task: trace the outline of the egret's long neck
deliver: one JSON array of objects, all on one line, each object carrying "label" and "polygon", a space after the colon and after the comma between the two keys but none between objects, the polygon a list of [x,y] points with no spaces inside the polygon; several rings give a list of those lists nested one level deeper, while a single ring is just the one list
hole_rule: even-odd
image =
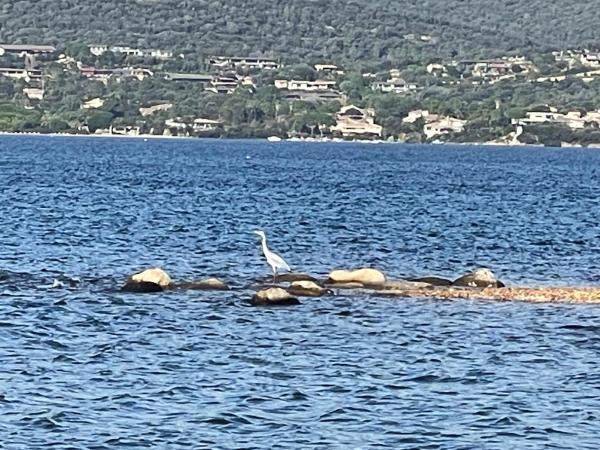
[{"label": "egret's long neck", "polygon": [[264,236],[261,236],[262,246],[263,253],[267,253],[269,251],[267,247],[267,243],[266,236],[262,235]]}]

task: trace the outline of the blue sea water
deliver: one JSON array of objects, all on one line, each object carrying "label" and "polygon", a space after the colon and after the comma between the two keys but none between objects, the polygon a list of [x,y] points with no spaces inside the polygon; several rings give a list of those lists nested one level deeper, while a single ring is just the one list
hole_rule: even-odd
[{"label": "blue sea water", "polygon": [[[125,448],[194,449],[268,448],[367,449],[597,449],[600,441],[600,306],[383,298],[345,295],[303,300],[300,306],[279,309],[249,308],[250,283],[269,274],[253,229],[266,229],[270,245],[297,270],[323,276],[333,268],[376,266],[392,278],[425,275],[453,278],[477,266],[489,266],[508,285],[600,285],[600,151],[575,149],[291,143],[214,140],[157,140],[2,136],[0,144],[0,449],[102,449]],[[125,294],[117,291],[128,274],[158,264],[179,280],[221,276],[235,288],[228,292],[174,291],[157,294]],[[64,282],[64,287],[51,288],[55,278]]]}]

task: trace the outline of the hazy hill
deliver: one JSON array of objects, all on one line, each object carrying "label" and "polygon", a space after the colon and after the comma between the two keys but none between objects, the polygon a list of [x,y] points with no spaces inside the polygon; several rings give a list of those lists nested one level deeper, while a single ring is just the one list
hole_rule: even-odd
[{"label": "hazy hill", "polygon": [[[101,1],[59,0],[23,0],[3,3],[0,7],[0,42],[49,43],[61,46],[74,43],[103,43],[166,48],[203,55],[216,53],[234,55],[257,54],[279,56],[284,60],[331,60],[346,63],[357,61],[365,64],[404,63],[412,60],[421,62],[437,58],[490,56],[512,52],[527,52],[561,48],[600,46],[597,29],[600,18],[600,9],[595,1],[585,0],[329,0],[105,0]],[[434,41],[424,42],[420,36],[431,36]]]}]

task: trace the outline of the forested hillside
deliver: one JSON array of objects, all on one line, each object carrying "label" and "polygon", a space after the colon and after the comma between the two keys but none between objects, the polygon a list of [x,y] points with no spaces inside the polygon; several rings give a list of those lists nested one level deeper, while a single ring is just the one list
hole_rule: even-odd
[{"label": "forested hillside", "polygon": [[146,47],[168,48],[188,54],[206,55],[213,54],[274,56],[288,62],[299,61],[331,60],[340,63],[359,62],[365,65],[405,64],[412,61],[419,63],[451,57],[488,57],[511,53],[538,53],[552,49],[598,47],[600,9],[595,1],[579,0],[283,0],[107,0],[99,1],[59,0],[3,1],[0,6],[0,41],[15,43],[47,43],[61,47],[77,44],[119,44]]}]

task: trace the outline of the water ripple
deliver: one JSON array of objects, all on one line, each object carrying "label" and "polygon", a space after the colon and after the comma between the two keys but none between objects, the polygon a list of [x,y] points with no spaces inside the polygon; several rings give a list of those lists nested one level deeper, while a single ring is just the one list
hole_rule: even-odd
[{"label": "water ripple", "polygon": [[[248,308],[248,280],[260,280],[268,273],[251,230],[261,226],[270,232],[272,246],[300,270],[321,275],[336,267],[376,264],[393,277],[431,274],[449,278],[476,265],[491,265],[508,284],[599,284],[598,245],[600,153],[580,150],[490,149],[443,147],[277,144],[248,141],[156,141],[1,137],[0,212],[4,224],[0,239],[0,447],[20,449],[73,448],[99,449],[128,448],[200,449],[259,448],[568,449],[595,449],[600,438],[597,362],[600,351],[600,317],[597,307],[357,297],[338,296],[304,300],[299,307],[280,309]],[[150,265],[163,265],[179,280],[219,275],[240,289],[232,292],[179,291],[148,295],[123,294],[116,290],[127,274]]]}]

